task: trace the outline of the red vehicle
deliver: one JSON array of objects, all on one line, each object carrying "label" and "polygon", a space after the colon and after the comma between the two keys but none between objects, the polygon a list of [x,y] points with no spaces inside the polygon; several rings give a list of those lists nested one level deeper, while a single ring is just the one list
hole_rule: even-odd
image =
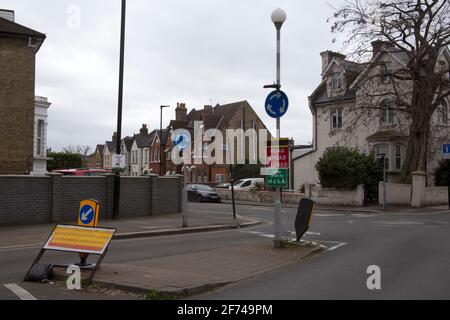
[{"label": "red vehicle", "polygon": [[114,173],[110,170],[98,169],[66,169],[62,170],[55,170],[51,172],[59,173],[63,174],[65,176],[101,176],[107,174]]}]

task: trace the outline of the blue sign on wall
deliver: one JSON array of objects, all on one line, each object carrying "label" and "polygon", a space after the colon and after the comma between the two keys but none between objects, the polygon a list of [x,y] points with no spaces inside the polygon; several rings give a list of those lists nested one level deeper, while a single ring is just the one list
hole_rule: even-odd
[{"label": "blue sign on wall", "polygon": [[267,98],[265,104],[265,108],[268,115],[273,118],[280,118],[285,115],[288,109],[289,105],[289,100],[287,96],[283,91],[277,90],[272,92],[271,92]]},{"label": "blue sign on wall", "polygon": [[443,144],[442,147],[442,155],[443,159],[450,159],[450,144]]}]

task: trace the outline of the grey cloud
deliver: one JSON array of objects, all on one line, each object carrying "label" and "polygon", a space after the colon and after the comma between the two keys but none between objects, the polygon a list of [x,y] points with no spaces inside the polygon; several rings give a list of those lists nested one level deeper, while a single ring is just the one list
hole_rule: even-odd
[{"label": "grey cloud", "polygon": [[[148,123],[152,129],[159,126],[159,105],[186,102],[190,108],[199,108],[206,104],[227,103],[239,100],[248,100],[269,128],[273,129],[276,122],[265,114],[263,103],[268,92],[261,87],[275,80],[275,30],[270,20],[270,12],[277,7],[282,7],[288,12],[288,19],[282,33],[282,77],[283,87],[290,97],[291,105],[288,115],[282,120],[282,135],[294,137],[297,143],[311,142],[312,124],[307,98],[320,82],[320,52],[327,49],[340,49],[332,45],[329,27],[325,22],[331,11],[325,0],[316,1],[200,0],[183,1],[179,0],[129,0],[128,4],[126,61],[123,124],[123,135],[131,135],[139,130],[142,123]],[[83,1],[51,0],[3,0],[2,7],[16,10],[16,21],[47,34],[47,39],[38,55],[37,65],[36,94],[48,97],[53,104],[49,112],[49,145],[56,149],[69,145],[95,145],[109,139],[116,125],[120,1],[102,0]],[[67,25],[67,7],[77,4],[81,10],[81,30],[68,30]],[[173,109],[165,111],[164,118],[166,123],[175,115]]]}]

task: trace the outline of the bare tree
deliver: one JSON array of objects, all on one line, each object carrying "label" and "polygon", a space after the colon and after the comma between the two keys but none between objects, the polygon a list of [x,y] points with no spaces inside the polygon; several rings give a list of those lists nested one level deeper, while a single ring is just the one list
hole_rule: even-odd
[{"label": "bare tree", "polygon": [[[407,123],[408,141],[402,175],[402,180],[407,181],[413,171],[426,171],[428,146],[431,138],[431,120],[436,109],[450,96],[449,67],[448,59],[446,65],[440,65],[438,60],[443,50],[447,50],[450,43],[450,0],[352,0],[347,2],[340,8],[335,9],[335,15],[329,20],[332,24],[331,30],[336,35],[345,35],[344,46],[355,60],[360,61],[367,60],[368,55],[374,50],[371,44],[374,40],[382,40],[387,44],[388,50],[394,50],[406,58],[405,66],[397,69],[393,73],[381,75],[388,78],[389,85],[378,86],[378,92],[369,92],[359,107],[368,111],[382,108],[380,103],[382,99],[388,97],[395,102],[393,108],[398,113],[403,124]],[[369,82],[375,80],[369,76],[356,86],[367,86]]]}]

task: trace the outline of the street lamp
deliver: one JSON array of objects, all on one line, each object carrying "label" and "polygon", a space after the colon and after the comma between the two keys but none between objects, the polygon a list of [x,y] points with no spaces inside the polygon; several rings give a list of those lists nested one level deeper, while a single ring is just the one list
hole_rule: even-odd
[{"label": "street lamp", "polygon": [[[272,12],[271,18],[276,28],[277,34],[277,72],[276,89],[280,91],[281,85],[281,29],[285,21],[286,21],[287,15],[285,11],[279,8]],[[275,207],[275,216],[274,220],[275,234],[275,247],[280,247],[282,238],[282,219],[281,215],[282,211],[281,204],[281,187],[276,188]],[[280,120],[279,116],[276,120],[276,135],[277,139],[280,139]]]},{"label": "street lamp", "polygon": [[167,105],[161,105],[160,108],[160,132],[159,136],[160,140],[159,160],[159,168],[160,166],[159,174],[160,176],[164,175],[162,173],[162,152],[163,154],[162,145],[162,134],[163,136],[162,129],[162,113],[164,108],[168,108],[171,106]]}]

